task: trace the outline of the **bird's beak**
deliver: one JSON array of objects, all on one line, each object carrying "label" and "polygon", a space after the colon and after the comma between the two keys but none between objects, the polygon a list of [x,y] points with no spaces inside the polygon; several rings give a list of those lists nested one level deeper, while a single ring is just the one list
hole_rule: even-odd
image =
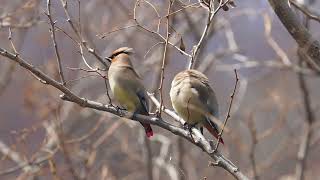
[{"label": "bird's beak", "polygon": [[135,53],[133,49],[134,48],[128,48],[123,52],[129,54],[134,54]]},{"label": "bird's beak", "polygon": [[111,63],[112,62],[112,58],[109,56],[110,57],[105,57],[104,59]]}]

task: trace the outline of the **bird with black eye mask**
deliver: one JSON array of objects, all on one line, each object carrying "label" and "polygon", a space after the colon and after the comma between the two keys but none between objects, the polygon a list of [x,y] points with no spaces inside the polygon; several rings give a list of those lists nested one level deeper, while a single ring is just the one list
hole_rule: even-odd
[{"label": "bird with black eye mask", "polygon": [[[114,97],[119,103],[122,106],[128,111],[134,113],[145,115],[149,115],[149,109],[147,96],[146,91],[141,79],[138,75],[134,69],[130,59],[130,55],[134,53],[132,48],[125,47],[121,47],[113,52],[107,59],[111,60],[111,64],[108,71],[108,78],[111,90]],[[146,123],[141,123],[145,130],[147,137],[153,136],[153,131],[150,124]]]}]

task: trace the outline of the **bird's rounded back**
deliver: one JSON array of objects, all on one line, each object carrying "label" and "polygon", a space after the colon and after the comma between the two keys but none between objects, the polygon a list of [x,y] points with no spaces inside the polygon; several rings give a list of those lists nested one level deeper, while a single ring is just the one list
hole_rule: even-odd
[{"label": "bird's rounded back", "polygon": [[196,70],[190,69],[192,70],[186,70],[178,73],[174,78],[172,82],[172,86],[174,86],[181,83],[182,81],[186,81],[192,79],[199,81],[200,81],[205,84],[209,84],[209,81],[207,77],[202,73]]}]

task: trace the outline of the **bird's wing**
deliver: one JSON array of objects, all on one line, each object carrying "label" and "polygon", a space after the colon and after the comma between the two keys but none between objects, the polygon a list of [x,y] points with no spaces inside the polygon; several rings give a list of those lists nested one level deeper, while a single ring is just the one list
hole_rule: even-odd
[{"label": "bird's wing", "polygon": [[217,118],[219,118],[219,108],[216,96],[215,95],[215,94],[211,88],[209,90],[209,95],[210,93],[208,100],[207,98],[207,103],[210,114]]},{"label": "bird's wing", "polygon": [[[139,76],[134,69],[130,66],[131,67],[126,67],[131,70],[130,71],[126,71],[124,72],[128,73],[126,77],[137,77],[135,78],[131,78],[130,81],[127,81],[128,84],[126,84],[130,86],[127,87],[136,87],[136,89],[134,89],[135,92],[138,97],[142,107],[143,108],[145,112],[139,112],[143,114],[149,112],[149,104],[148,102],[145,88]],[[134,85],[130,85],[131,83]],[[148,115],[147,113],[146,115]]]},{"label": "bird's wing", "polygon": [[149,106],[148,101],[146,97],[146,93],[143,91],[139,91],[137,92],[137,96],[138,96],[143,109],[144,109],[145,112],[143,113],[147,113],[144,115],[148,115],[149,113]]},{"label": "bird's wing", "polygon": [[192,88],[195,88],[199,94],[198,96],[200,101],[201,101],[202,107],[200,108],[205,108],[205,111],[209,113],[211,115],[217,118],[218,118],[219,114],[218,105],[216,97],[213,91],[208,82],[208,79],[206,78],[201,78],[199,79],[194,79],[194,81],[192,81]]}]

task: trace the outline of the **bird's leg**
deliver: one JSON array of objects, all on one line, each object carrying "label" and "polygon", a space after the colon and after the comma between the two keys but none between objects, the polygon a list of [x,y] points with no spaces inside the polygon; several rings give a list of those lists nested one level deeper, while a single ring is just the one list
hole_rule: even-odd
[{"label": "bird's leg", "polygon": [[189,129],[189,125],[190,126],[186,121],[183,125],[184,130],[185,129]]},{"label": "bird's leg", "polygon": [[159,111],[157,110],[154,112],[149,112],[150,117],[151,116],[154,116],[158,118],[160,118],[159,113]]},{"label": "bird's leg", "polygon": [[192,125],[191,125],[186,122],[183,124],[183,128],[185,129],[189,129],[188,130],[193,141],[195,142],[195,141],[192,134],[192,128],[196,126],[196,124]]},{"label": "bird's leg", "polygon": [[135,119],[136,115],[138,114],[136,110],[132,115],[133,116],[129,119]]},{"label": "bird's leg", "polygon": [[195,142],[195,141],[192,134],[192,127],[192,126],[188,128],[190,129],[188,129],[191,137],[194,142]]},{"label": "bird's leg", "polygon": [[161,109],[157,108],[154,114],[156,116],[154,117],[161,118],[161,115],[160,110]]},{"label": "bird's leg", "polygon": [[128,110],[126,108],[118,106],[117,104],[116,106],[112,104],[110,105],[113,106],[119,114],[121,112],[119,111]]},{"label": "bird's leg", "polygon": [[118,106],[116,106],[117,110],[126,110],[126,108]]}]

